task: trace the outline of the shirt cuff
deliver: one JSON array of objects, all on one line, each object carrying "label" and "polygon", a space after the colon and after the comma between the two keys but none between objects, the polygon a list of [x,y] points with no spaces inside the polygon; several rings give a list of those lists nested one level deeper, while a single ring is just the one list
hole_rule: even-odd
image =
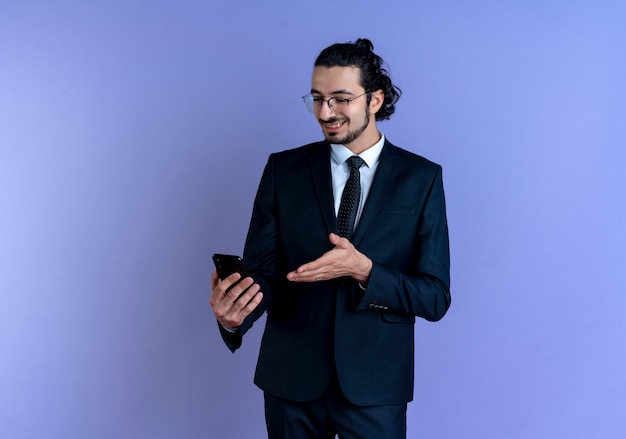
[{"label": "shirt cuff", "polygon": [[228,332],[231,333],[236,333],[238,331],[239,327],[231,328],[227,328],[222,325],[218,322],[222,328],[223,329]]}]

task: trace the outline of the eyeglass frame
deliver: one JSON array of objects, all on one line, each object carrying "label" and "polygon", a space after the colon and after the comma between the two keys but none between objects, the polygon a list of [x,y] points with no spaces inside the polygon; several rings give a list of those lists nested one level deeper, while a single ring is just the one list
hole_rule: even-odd
[{"label": "eyeglass frame", "polygon": [[[305,106],[309,112],[314,113],[316,100],[319,100],[320,104],[320,110],[322,107],[324,102],[326,103],[331,111],[335,112],[334,108],[334,104],[331,103],[332,100],[342,105],[345,104],[347,108],[351,102],[371,92],[367,90],[361,94],[357,96],[350,98],[342,98],[333,96],[325,99],[320,96],[315,96],[311,93],[308,94],[301,97]],[[306,100],[311,98],[312,102],[312,107],[310,110]]]}]

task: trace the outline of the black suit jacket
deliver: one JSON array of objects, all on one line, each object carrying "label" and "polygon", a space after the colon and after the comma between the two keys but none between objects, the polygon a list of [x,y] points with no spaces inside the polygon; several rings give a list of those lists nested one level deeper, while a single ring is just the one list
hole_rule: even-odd
[{"label": "black suit jacket", "polygon": [[365,291],[351,278],[313,283],[293,283],[286,280],[285,274],[331,250],[328,234],[337,231],[330,167],[330,144],[324,141],[271,155],[265,168],[254,204],[252,217],[244,251],[244,261],[250,275],[260,284],[264,299],[257,312],[248,317],[236,334],[221,331],[226,343],[233,352],[240,346],[243,335],[263,312],[268,312],[254,381],[262,390],[289,400],[304,401],[319,397],[326,389],[335,371],[342,391],[351,402],[361,405],[397,404],[410,401],[413,396],[414,328],[415,316],[434,321],[441,319],[450,305],[449,280],[449,246],[441,167],[421,157],[386,142],[381,153],[379,166],[353,238],[354,246],[373,261],[373,268]]}]

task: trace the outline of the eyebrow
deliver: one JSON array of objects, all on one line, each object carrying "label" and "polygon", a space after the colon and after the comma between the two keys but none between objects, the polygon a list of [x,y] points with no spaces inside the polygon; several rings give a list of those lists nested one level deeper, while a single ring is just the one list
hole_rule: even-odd
[{"label": "eyebrow", "polygon": [[[329,94],[333,95],[340,94],[350,95],[354,95],[354,93],[350,91],[346,90],[335,90],[337,91],[333,91]],[[312,88],[310,92],[312,95],[313,93],[320,94],[324,94],[319,91],[315,89]]]}]

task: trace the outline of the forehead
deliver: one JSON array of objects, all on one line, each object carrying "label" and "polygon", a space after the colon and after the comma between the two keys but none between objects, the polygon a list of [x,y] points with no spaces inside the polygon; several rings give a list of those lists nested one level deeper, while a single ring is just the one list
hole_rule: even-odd
[{"label": "forehead", "polygon": [[355,93],[363,91],[360,82],[360,68],[351,66],[345,67],[338,66],[328,67],[316,66],[313,71],[311,83],[312,85],[312,90],[327,95],[335,93]]}]

